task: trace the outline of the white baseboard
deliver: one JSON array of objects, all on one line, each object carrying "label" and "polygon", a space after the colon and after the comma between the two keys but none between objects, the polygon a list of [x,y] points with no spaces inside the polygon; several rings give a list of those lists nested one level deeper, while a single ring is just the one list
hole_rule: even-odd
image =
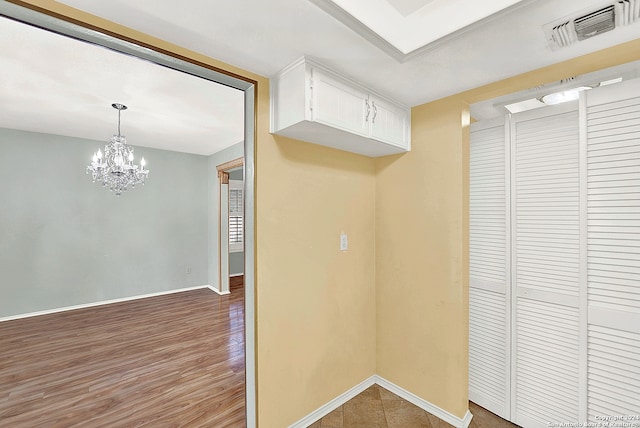
[{"label": "white baseboard", "polygon": [[207,287],[219,295],[226,295],[230,294],[230,291],[221,292],[218,288],[214,286],[208,285]]},{"label": "white baseboard", "polygon": [[0,318],[0,322],[8,321],[55,313],[98,306],[135,300],[183,292],[206,288],[210,289],[217,292],[211,285],[203,285],[201,286],[197,286],[171,290],[127,297],[102,301],[76,305],[59,308],[9,316]]},{"label": "white baseboard", "polygon": [[235,274],[230,274],[229,277],[233,277],[242,276],[245,274],[243,273],[237,273]]},{"label": "white baseboard", "polygon": [[377,375],[373,375],[362,382],[314,411],[288,427],[290,428],[305,428],[317,421],[348,401],[371,386],[376,384],[390,391],[409,402],[450,424],[457,428],[468,428],[472,418],[472,415],[468,409],[463,418],[460,418],[400,387]]},{"label": "white baseboard", "polygon": [[375,374],[375,383],[390,391],[424,410],[450,424],[457,428],[468,428],[472,418],[472,415],[468,409],[463,419],[458,417],[423,399],[383,378]]},{"label": "white baseboard", "polygon": [[306,428],[310,425],[328,414],[368,388],[376,383],[375,380],[376,376],[374,375],[366,379],[362,382],[327,403],[288,427],[291,428]]}]

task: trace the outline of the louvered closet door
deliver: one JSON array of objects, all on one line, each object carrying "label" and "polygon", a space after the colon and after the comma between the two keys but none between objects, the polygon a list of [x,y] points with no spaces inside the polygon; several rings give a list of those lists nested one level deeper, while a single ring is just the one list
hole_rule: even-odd
[{"label": "louvered closet door", "polygon": [[471,126],[470,147],[470,243],[469,340],[469,399],[508,420],[510,415],[509,390],[510,353],[509,336],[510,314],[509,269],[509,219],[508,170],[507,166],[508,153],[505,135],[505,118],[498,121],[476,123]]},{"label": "louvered closet door", "polygon": [[[596,421],[598,416],[640,415],[640,81],[636,80],[588,91],[582,107],[586,107],[583,122],[586,139],[586,154],[587,174],[586,181],[587,207],[588,312],[587,407],[590,420]],[[625,421],[640,424],[640,419]]]},{"label": "louvered closet door", "polygon": [[526,427],[548,427],[550,422],[575,422],[579,420],[579,385],[580,345],[579,341],[580,251],[580,226],[579,125],[577,103],[546,108],[513,115],[511,124],[512,144],[511,174],[512,178],[512,277],[514,297],[512,301],[513,320],[512,345],[512,419],[516,424]]}]

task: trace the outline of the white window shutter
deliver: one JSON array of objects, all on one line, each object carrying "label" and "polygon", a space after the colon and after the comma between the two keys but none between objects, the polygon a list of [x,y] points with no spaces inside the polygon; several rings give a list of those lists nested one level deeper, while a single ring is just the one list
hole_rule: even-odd
[{"label": "white window shutter", "polygon": [[613,86],[594,89],[586,94],[584,104],[586,108],[584,131],[586,137],[587,193],[588,327],[588,382],[587,391],[589,420],[597,421],[596,416],[640,415],[640,80],[636,79]]},{"label": "white window shutter", "polygon": [[469,214],[470,218],[469,263],[470,275],[469,310],[469,399],[508,420],[510,410],[510,382],[509,377],[510,365],[509,326],[510,322],[509,299],[509,238],[508,171],[505,164],[508,157],[505,135],[505,119],[496,122],[476,123],[472,125],[470,139],[470,197]]},{"label": "white window shutter", "polygon": [[239,180],[229,180],[229,251],[232,252],[242,251],[243,249],[244,236],[243,221],[244,217],[243,196],[243,181]]}]

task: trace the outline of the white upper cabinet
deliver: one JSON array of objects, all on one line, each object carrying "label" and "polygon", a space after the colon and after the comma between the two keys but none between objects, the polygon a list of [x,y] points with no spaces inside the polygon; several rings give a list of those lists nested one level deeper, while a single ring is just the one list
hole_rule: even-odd
[{"label": "white upper cabinet", "polygon": [[366,137],[369,137],[369,125],[367,117],[367,109],[366,105],[367,93],[333,78],[329,75],[314,67],[311,71],[311,118],[315,122]]},{"label": "white upper cabinet", "polygon": [[397,105],[382,98],[371,95],[369,96],[370,114],[370,120],[371,138],[409,149],[409,136],[410,114],[408,109]]},{"label": "white upper cabinet", "polygon": [[374,157],[405,152],[410,150],[410,109],[379,95],[344,77],[304,57],[283,70],[271,80],[271,132],[280,135]]}]

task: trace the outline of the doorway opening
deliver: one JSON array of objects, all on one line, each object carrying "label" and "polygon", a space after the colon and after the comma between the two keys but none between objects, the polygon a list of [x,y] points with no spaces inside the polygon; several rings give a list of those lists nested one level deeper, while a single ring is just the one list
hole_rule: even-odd
[{"label": "doorway opening", "polygon": [[243,228],[245,311],[245,366],[246,426],[250,428],[256,425],[255,327],[254,269],[254,165],[256,90],[256,82],[252,80],[156,47],[113,33],[105,33],[68,18],[31,9],[6,2],[0,2],[0,16],[69,37],[73,39],[80,40],[147,61],[154,64],[242,91],[244,98],[244,163],[243,173],[244,177],[243,194],[244,207]]},{"label": "doorway opening", "polygon": [[220,294],[228,294],[232,288],[238,289],[244,282],[244,242],[245,238],[244,227],[244,158],[237,158],[216,166],[218,178],[218,213],[217,217],[218,229],[218,281]]}]

